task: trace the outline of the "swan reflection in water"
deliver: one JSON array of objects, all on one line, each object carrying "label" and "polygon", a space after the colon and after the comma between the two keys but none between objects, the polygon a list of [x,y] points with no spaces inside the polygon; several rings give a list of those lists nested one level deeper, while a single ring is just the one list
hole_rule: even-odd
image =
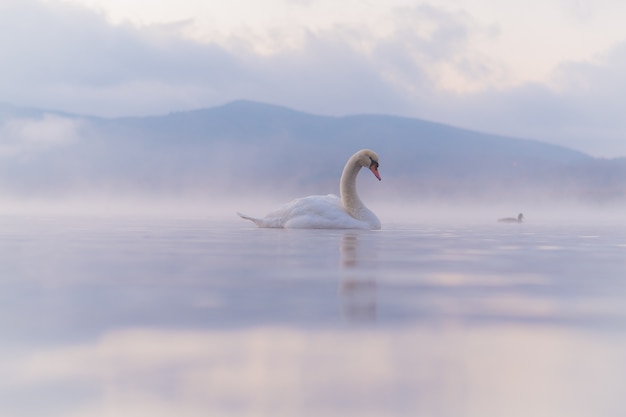
[{"label": "swan reflection in water", "polygon": [[344,317],[350,321],[375,321],[377,314],[377,285],[375,277],[376,263],[376,250],[371,246],[372,242],[355,232],[349,232],[342,236],[340,244],[340,257],[341,279],[339,285],[339,289]]}]

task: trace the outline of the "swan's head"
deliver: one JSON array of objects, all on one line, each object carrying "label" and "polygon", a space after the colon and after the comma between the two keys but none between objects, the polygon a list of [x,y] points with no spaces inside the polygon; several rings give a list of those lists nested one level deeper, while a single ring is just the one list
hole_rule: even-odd
[{"label": "swan's head", "polygon": [[380,182],[381,177],[378,171],[379,163],[379,159],[377,154],[373,150],[365,149],[358,152],[358,162],[363,166],[369,169],[375,176]]}]

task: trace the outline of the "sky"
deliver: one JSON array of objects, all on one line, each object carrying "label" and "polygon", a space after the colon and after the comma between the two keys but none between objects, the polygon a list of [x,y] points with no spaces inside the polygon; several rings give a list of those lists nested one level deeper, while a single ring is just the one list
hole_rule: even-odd
[{"label": "sky", "polygon": [[262,101],[312,113],[336,116],[367,113],[391,114],[431,120],[480,131],[536,139],[577,149],[599,157],[626,156],[626,94],[626,28],[623,24],[626,3],[621,0],[528,0],[524,1],[456,0],[407,1],[401,0],[161,0],[0,0],[0,57],[3,75],[0,79],[0,102],[107,117],[154,115],[220,105],[238,99]]}]

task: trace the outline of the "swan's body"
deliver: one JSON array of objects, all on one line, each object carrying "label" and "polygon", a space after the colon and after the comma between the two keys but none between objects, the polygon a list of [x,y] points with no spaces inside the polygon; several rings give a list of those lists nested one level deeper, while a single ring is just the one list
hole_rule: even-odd
[{"label": "swan's body", "polygon": [[520,214],[515,218],[512,217],[502,218],[498,220],[499,222],[508,223],[522,223],[524,217],[522,213],[518,213]]},{"label": "swan's body", "polygon": [[356,191],[356,177],[362,167],[368,167],[380,181],[380,176],[378,172],[378,157],[373,151],[365,149],[355,153],[347,162],[342,173],[340,184],[340,191],[341,197],[334,195],[315,195],[293,200],[262,218],[256,218],[237,213],[243,218],[253,221],[257,226],[265,228],[297,228],[320,229],[380,229],[381,224],[377,216],[362,203]]}]

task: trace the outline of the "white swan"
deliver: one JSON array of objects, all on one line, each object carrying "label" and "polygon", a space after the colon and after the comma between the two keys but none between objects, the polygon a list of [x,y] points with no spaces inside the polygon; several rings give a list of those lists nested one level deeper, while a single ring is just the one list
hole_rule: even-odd
[{"label": "white swan", "polygon": [[524,217],[522,213],[518,213],[520,214],[515,218],[512,217],[504,218],[499,219],[498,222],[509,223],[522,223]]},{"label": "white swan", "polygon": [[357,152],[348,160],[343,170],[340,182],[340,197],[330,194],[325,196],[317,195],[296,199],[286,204],[262,218],[256,218],[237,213],[242,218],[253,221],[257,226],[264,228],[293,228],[316,229],[381,229],[381,224],[377,216],[362,203],[356,191],[356,177],[362,167],[367,167],[380,181],[378,156],[371,150],[365,149]]}]

